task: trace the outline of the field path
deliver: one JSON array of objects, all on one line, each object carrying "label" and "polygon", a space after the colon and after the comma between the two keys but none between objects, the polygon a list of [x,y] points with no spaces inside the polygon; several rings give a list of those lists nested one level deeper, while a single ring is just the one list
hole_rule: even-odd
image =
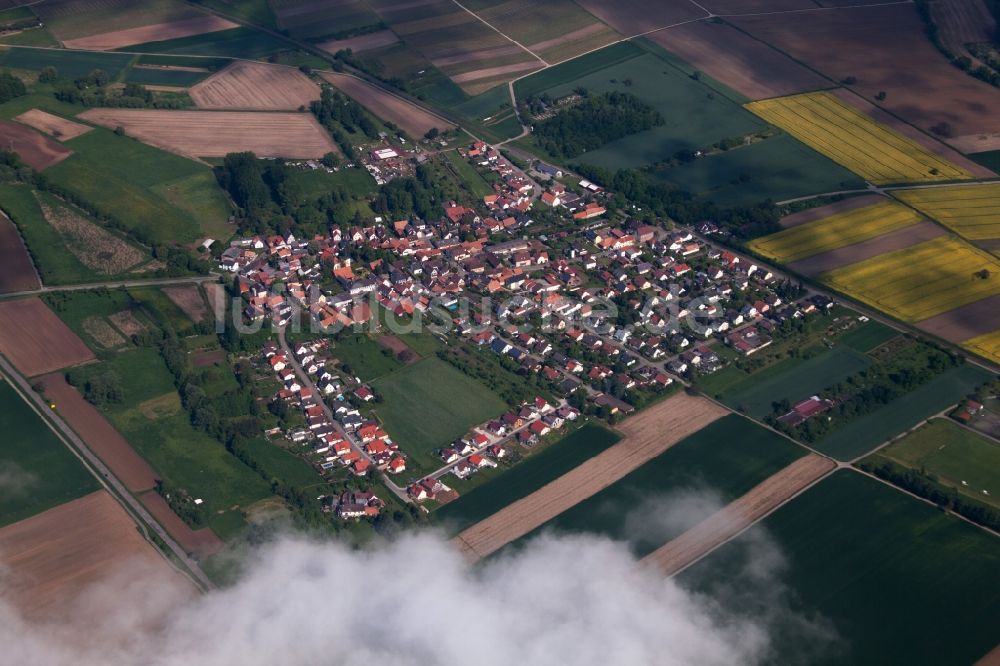
[{"label": "field path", "polygon": [[728,410],[708,400],[680,393],[623,422],[619,429],[625,436],[620,442],[531,494],[515,502],[457,535],[452,542],[472,559],[485,557],[540,526],[571,507],[597,493],[660,454],[689,435],[727,414]]},{"label": "field path", "polygon": [[668,576],[677,573],[718,547],[799,494],[837,468],[837,464],[828,458],[815,454],[810,454],[797,460],[754,487],[747,493],[644,558],[641,562],[655,567]]}]

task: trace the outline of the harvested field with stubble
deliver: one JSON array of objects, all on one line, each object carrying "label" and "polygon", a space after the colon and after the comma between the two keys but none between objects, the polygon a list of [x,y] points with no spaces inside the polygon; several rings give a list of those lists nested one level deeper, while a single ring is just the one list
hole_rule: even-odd
[{"label": "harvested field with stubble", "polygon": [[817,92],[766,100],[748,104],[747,108],[769,123],[781,128],[802,142],[869,181],[878,184],[966,179],[972,177],[971,173],[951,163],[912,140],[876,122],[831,93]]},{"label": "harvested field with stubble", "polygon": [[460,533],[451,541],[472,559],[484,558],[507,544],[535,529],[564,511],[605,488],[691,434],[727,414],[727,410],[705,399],[681,393],[669,398],[622,423],[619,429],[625,436],[620,442],[584,462],[569,472]]},{"label": "harvested field with stubble", "polygon": [[[193,595],[196,590],[139,533],[133,520],[107,491],[100,490],[51,509],[35,516],[0,529],[0,564],[5,572],[4,597],[29,619],[70,620],[74,609],[83,603],[93,608],[93,600],[83,599],[90,585],[115,584],[114,602],[118,605],[133,603],[141,607],[143,590],[157,589],[164,594],[160,601],[180,601]],[[136,580],[144,581],[140,588],[133,585]]]},{"label": "harvested field with stubble", "polygon": [[25,299],[0,302],[0,351],[23,374],[30,377],[90,361],[96,358],[83,341],[68,327],[38,298]]},{"label": "harvested field with stubble", "polygon": [[694,22],[649,35],[648,39],[683,58],[695,67],[752,100],[781,96],[826,88],[832,85],[829,81],[776,50],[723,23]]},{"label": "harvested field with stubble", "polygon": [[17,228],[7,216],[0,212],[0,293],[8,293],[38,289],[41,286],[31,258],[25,247]]},{"label": "harvested field with stubble", "polygon": [[199,322],[203,320],[207,317],[209,312],[204,299],[198,286],[177,287],[164,287],[161,290],[169,299],[184,311],[193,322]]},{"label": "harvested field with stubble", "polygon": [[322,78],[379,117],[395,124],[412,137],[422,137],[429,129],[436,128],[443,130],[452,129],[454,125],[401,98],[353,76],[330,72],[321,72]]},{"label": "harvested field with stubble", "polygon": [[50,197],[44,198],[36,194],[40,208],[47,222],[61,234],[67,248],[85,266],[102,275],[112,275],[124,273],[144,260],[147,256],[144,252],[113,233],[99,226],[68,205]]},{"label": "harvested field with stubble", "polygon": [[894,196],[925,214],[940,222],[960,235],[971,240],[985,240],[1000,239],[1000,182],[991,184],[938,188],[902,190],[893,193]]},{"label": "harvested field with stubble", "polygon": [[130,491],[137,492],[152,488],[159,477],[153,469],[131,446],[106,418],[73,387],[67,383],[62,373],[53,373],[41,379],[44,394],[49,401],[56,405],[54,412],[64,419],[86,444]]},{"label": "harvested field with stubble", "polygon": [[747,247],[766,258],[782,263],[790,263],[825,252],[869,240],[891,232],[900,230],[923,221],[921,216],[911,209],[888,200],[883,200],[871,206],[850,210],[800,225],[751,241]]},{"label": "harvested field with stubble", "polygon": [[299,113],[220,111],[170,111],[135,109],[112,109],[94,108],[80,114],[81,118],[112,129],[121,125],[128,135],[156,147],[188,157],[222,157],[231,152],[252,151],[259,157],[316,158],[337,149],[327,132],[319,125],[311,114]]},{"label": "harvested field with stubble", "polygon": [[307,76],[298,70],[290,67],[243,61],[237,61],[189,89],[189,95],[198,107],[210,109],[295,110],[302,106],[308,107],[311,102],[320,98],[320,88]]},{"label": "harvested field with stubble", "polygon": [[194,531],[174,513],[161,495],[155,491],[149,491],[140,497],[141,502],[152,515],[186,552],[203,558],[219,552],[224,548],[225,544],[210,528],[206,527]]},{"label": "harvested field with stubble", "polygon": [[0,120],[0,144],[6,150],[13,149],[24,162],[36,170],[41,171],[64,160],[73,154],[72,150],[42,134],[22,124],[11,121]]},{"label": "harvested field with stubble", "polygon": [[14,120],[39,130],[55,138],[63,141],[71,139],[91,131],[92,127],[71,121],[39,109],[32,109],[14,117]]},{"label": "harvested field with stubble", "polygon": [[142,43],[162,41],[214,32],[239,27],[238,24],[212,14],[203,14],[198,16],[165,23],[161,23],[97,34],[63,41],[65,48],[89,50],[111,50]]},{"label": "harvested field with stubble", "polygon": [[810,454],[797,460],[759,484],[744,495],[642,559],[643,564],[654,567],[667,576],[677,573],[738,534],[836,469],[836,463],[831,459],[815,454]]}]

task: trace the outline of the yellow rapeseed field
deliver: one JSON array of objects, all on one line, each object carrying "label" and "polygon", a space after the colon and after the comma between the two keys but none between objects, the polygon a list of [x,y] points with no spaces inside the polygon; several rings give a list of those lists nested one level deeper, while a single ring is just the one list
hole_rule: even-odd
[{"label": "yellow rapeseed field", "polygon": [[965,237],[972,240],[1000,239],[1000,182],[981,185],[970,185],[894,191],[893,195]]},{"label": "yellow rapeseed field", "polygon": [[963,347],[996,363],[1000,363],[1000,330],[983,335],[978,336],[967,341],[962,344]]},{"label": "yellow rapeseed field", "polygon": [[759,101],[747,104],[747,108],[771,124],[783,129],[796,138],[872,183],[881,184],[946,180],[959,180],[973,177],[970,173],[950,163],[914,141],[875,121],[828,92],[815,92]]},{"label": "yellow rapeseed field", "polygon": [[921,222],[921,216],[911,209],[890,201],[885,201],[861,208],[847,211],[787,229],[753,241],[748,245],[752,250],[767,258],[783,263],[789,263],[831,250],[855,244]]},{"label": "yellow rapeseed field", "polygon": [[836,289],[902,320],[919,321],[996,294],[1000,294],[1000,260],[955,237],[942,237],[830,271],[822,276],[823,280]]}]

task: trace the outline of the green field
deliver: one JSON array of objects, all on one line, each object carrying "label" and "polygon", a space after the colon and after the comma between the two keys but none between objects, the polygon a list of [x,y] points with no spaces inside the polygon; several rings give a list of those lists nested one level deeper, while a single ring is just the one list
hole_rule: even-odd
[{"label": "green field", "polygon": [[394,355],[372,338],[364,334],[345,335],[335,342],[332,352],[341,363],[349,365],[349,374],[357,377],[366,382],[388,374],[402,367],[403,363],[397,360]]},{"label": "green field", "polygon": [[138,57],[136,64],[153,65],[165,65],[195,67],[205,68],[213,72],[221,69],[233,61],[227,58],[215,58],[200,56],[166,55],[145,54]]},{"label": "green field", "polygon": [[436,520],[447,528],[449,532],[456,533],[475,523],[484,519],[508,505],[528,495],[613,445],[620,439],[620,435],[595,423],[587,423],[562,439],[529,456],[515,466],[438,509],[433,514]]},{"label": "green field", "polygon": [[514,85],[516,96],[521,99],[555,89],[561,89],[571,85],[577,80],[644,55],[646,52],[633,41],[619,43],[529,76],[516,81]]},{"label": "green field", "polygon": [[60,78],[73,79],[85,76],[95,69],[105,70],[112,79],[116,79],[135,57],[129,54],[86,51],[50,50],[12,47],[0,50],[0,65],[14,69],[38,71],[47,66],[55,67]]},{"label": "green field", "polygon": [[256,438],[247,442],[245,446],[254,459],[265,470],[267,474],[282,481],[287,484],[299,487],[305,487],[325,484],[320,474],[301,458],[286,450],[261,438]]},{"label": "green field", "polygon": [[885,457],[906,467],[936,477],[937,482],[949,487],[970,498],[1000,508],[1000,445],[947,419],[934,419],[900,440],[878,451],[873,457]]},{"label": "green field", "polygon": [[874,321],[870,321],[857,326],[837,338],[837,343],[855,350],[861,353],[865,353],[898,336],[899,332],[890,327]]},{"label": "green field", "polygon": [[94,350],[98,352],[102,349],[83,327],[83,321],[90,317],[104,317],[123,311],[133,309],[133,313],[142,324],[152,328],[152,322],[140,311],[134,309],[135,305],[132,299],[124,289],[97,289],[95,290],[77,290],[45,293],[42,298],[64,322]]},{"label": "green field", "polygon": [[324,170],[295,171],[288,179],[293,182],[299,187],[301,195],[300,203],[310,202],[327,194],[335,188],[342,188],[351,196],[361,198],[369,196],[377,192],[378,188],[374,180],[366,170],[359,168],[344,168],[332,174]]},{"label": "green field", "polygon": [[132,68],[127,73],[124,79],[126,82],[153,85],[187,87],[195,84],[209,76],[209,72],[195,72],[179,70]]},{"label": "green field", "polygon": [[199,35],[129,46],[121,50],[146,53],[213,56],[252,59],[263,58],[283,50],[291,48],[291,44],[278,38],[252,28],[241,27]]},{"label": "green field", "polygon": [[805,454],[806,450],[738,415],[729,415],[709,425],[679,442],[660,455],[598,493],[569,509],[525,537],[529,538],[545,531],[597,534],[627,543],[637,557],[642,557],[671,540]]},{"label": "green field", "polygon": [[[843,470],[810,489],[734,542],[730,542],[678,576],[681,585],[712,596],[720,608],[737,608],[743,617],[765,623],[774,643],[773,659],[782,663],[838,664],[971,664],[1000,642],[1000,629],[995,620],[1000,614],[1000,541],[981,530],[860,474]],[[830,625],[826,642],[804,630],[801,619]],[[788,586],[787,610],[775,596],[775,582]],[[774,542],[784,563],[775,567],[776,554],[760,545],[762,538]]]},{"label": "green field", "polygon": [[469,428],[505,412],[506,403],[491,391],[439,358],[427,358],[374,381],[372,385],[385,401],[375,406],[377,415],[390,435],[410,457],[415,469],[432,470],[442,465],[439,459],[432,452],[467,434]]},{"label": "green field", "polygon": [[159,289],[152,287],[145,287],[141,288],[129,288],[129,294],[137,304],[148,312],[153,320],[170,326],[178,335],[183,336],[194,333],[194,324],[184,311],[172,301]]},{"label": "green field", "polygon": [[976,366],[964,365],[948,371],[908,394],[889,403],[882,408],[854,420],[815,443],[813,448],[840,460],[850,460],[867,452],[888,439],[911,428],[923,420],[951,406],[970,393],[979,385],[993,377],[992,373]]},{"label": "green field", "polygon": [[470,196],[476,199],[481,199],[486,196],[494,193],[494,189],[468,160],[459,155],[457,151],[453,150],[447,150],[445,154],[447,162],[466,188]]},{"label": "green field", "polygon": [[0,378],[0,429],[4,434],[0,454],[0,526],[13,523],[99,489],[98,481],[6,381]]},{"label": "green field", "polygon": [[208,236],[225,239],[232,233],[227,223],[230,209],[223,192],[208,168],[195,162],[154,148],[127,137],[121,137],[108,130],[96,129],[65,143],[76,152],[69,158],[45,171],[49,179],[117,218],[127,227],[157,242],[189,242]]},{"label": "green field", "polygon": [[787,400],[794,404],[866,368],[872,362],[869,358],[848,348],[836,347],[803,361],[789,359],[757,373],[748,375],[731,385],[723,394],[723,402],[734,408],[745,409],[747,413],[756,418],[762,418],[772,412],[772,403]]}]

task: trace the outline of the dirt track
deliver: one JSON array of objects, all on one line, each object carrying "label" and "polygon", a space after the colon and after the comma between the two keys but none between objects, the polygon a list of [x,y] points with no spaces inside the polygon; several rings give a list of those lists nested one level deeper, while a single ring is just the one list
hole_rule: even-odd
[{"label": "dirt track", "polygon": [[215,109],[284,110],[295,110],[302,106],[308,107],[311,102],[320,98],[320,88],[308,77],[298,70],[286,67],[239,61],[234,63],[190,88],[189,94],[199,108]]},{"label": "dirt track", "polygon": [[741,497],[644,558],[641,562],[655,567],[667,575],[672,575],[697,560],[782,504],[834,469],[837,465],[831,460],[815,454],[811,454],[799,459],[762,482]]},{"label": "dirt track", "polygon": [[26,250],[16,227],[4,214],[0,211],[0,293],[8,293],[38,289],[40,285],[30,256]]},{"label": "dirt track", "polygon": [[182,111],[133,109],[93,108],[80,114],[81,118],[109,128],[122,126],[128,135],[154,146],[189,157],[222,157],[231,152],[252,151],[259,157],[318,158],[329,152],[338,150],[330,137],[311,114],[301,113],[221,111]]},{"label": "dirt track", "polygon": [[57,412],[72,428],[86,444],[130,491],[136,492],[152,488],[158,477],[153,469],[131,446],[125,439],[91,403],[87,402],[75,388],[67,383],[62,373],[55,373],[41,378],[45,397],[56,406]]},{"label": "dirt track", "polygon": [[[174,586],[183,596],[194,593],[191,584],[173,569],[139,533],[133,521],[107,491],[101,490],[0,529],[0,566],[10,574],[5,581],[4,596],[29,618],[56,620],[70,613],[76,600],[88,585],[119,579],[124,583],[139,580],[145,584]],[[120,589],[125,595],[118,600],[138,603],[142,600]]]},{"label": "dirt track", "polygon": [[705,399],[680,393],[623,422],[619,429],[625,436],[620,442],[531,494],[515,502],[459,534],[451,541],[473,559],[484,557],[542,525],[561,513],[605,488],[686,437],[728,413],[725,409]]},{"label": "dirt track", "polygon": [[70,329],[38,298],[0,302],[0,350],[23,375],[30,377],[92,360],[94,356],[81,339]]},{"label": "dirt track", "polygon": [[206,14],[191,18],[121,30],[63,41],[66,48],[93,50],[111,50],[142,43],[161,41],[219,31],[239,27],[237,24],[214,15]]},{"label": "dirt track", "polygon": [[430,128],[450,129],[453,125],[404,100],[352,76],[324,71],[320,76],[360,104],[380,117],[394,123],[412,137],[417,138],[423,136]]},{"label": "dirt track", "polygon": [[73,151],[48,137],[24,125],[11,121],[0,121],[0,148],[16,152],[25,163],[39,171],[54,165],[69,157]]},{"label": "dirt track", "polygon": [[14,120],[30,126],[58,139],[63,141],[71,139],[91,131],[92,127],[71,121],[56,115],[51,114],[39,109],[32,109],[15,117]]}]

